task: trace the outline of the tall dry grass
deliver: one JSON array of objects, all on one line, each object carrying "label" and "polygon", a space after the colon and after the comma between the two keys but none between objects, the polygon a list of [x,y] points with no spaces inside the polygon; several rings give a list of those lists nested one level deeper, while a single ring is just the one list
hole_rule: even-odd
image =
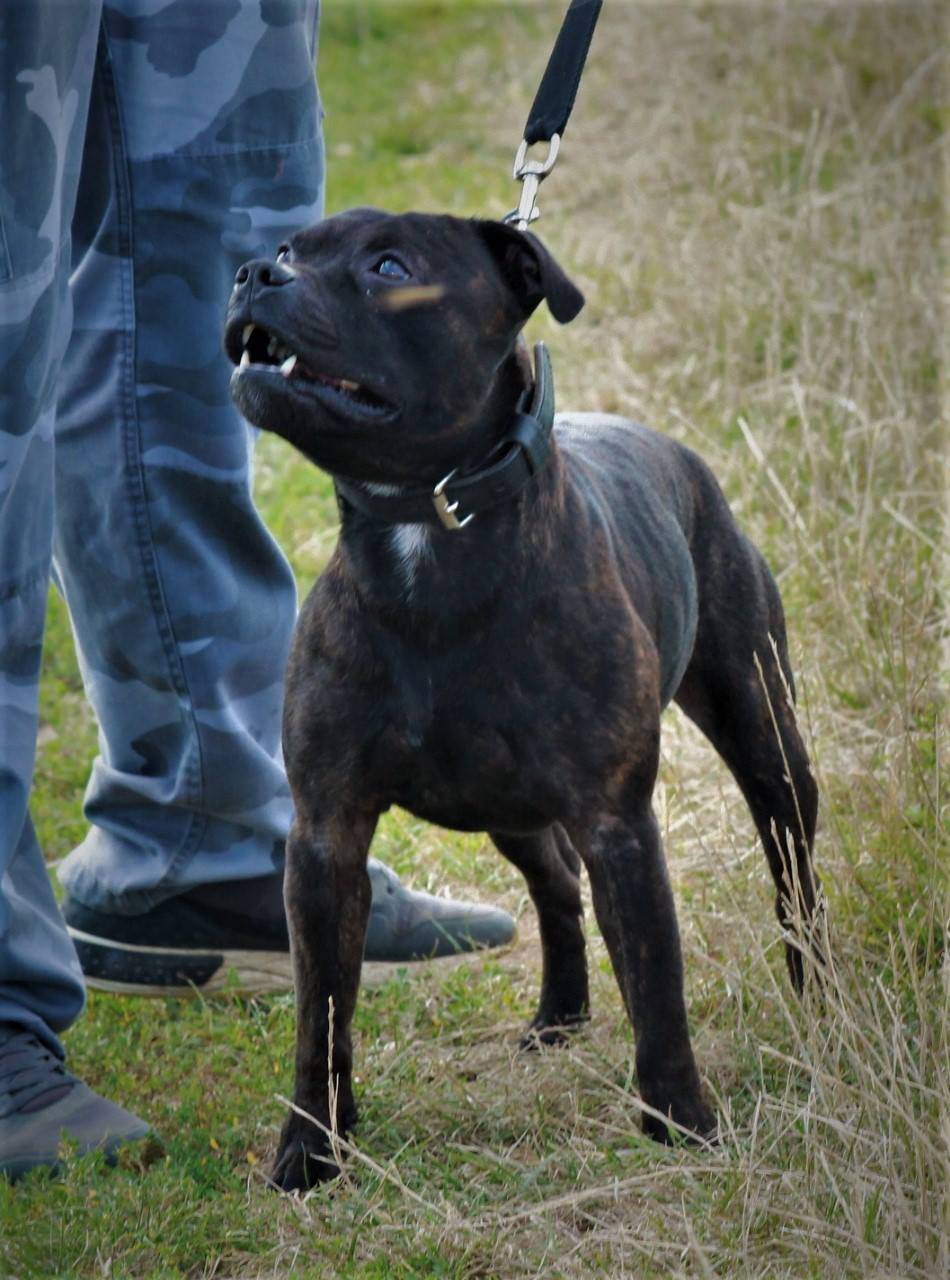
[{"label": "tall dry grass", "polygon": [[[528,1068],[541,1110],[564,1134],[563,1163],[577,1172],[574,1189],[539,1193],[555,1155],[531,1157],[524,1135],[494,1145],[524,1107],[525,1067],[474,1051],[466,1102],[479,1108],[485,1140],[468,1146],[473,1169],[492,1161],[526,1191],[475,1210],[460,1197],[404,1202],[457,1252],[471,1239],[483,1242],[473,1274],[937,1277],[950,1273],[946,1190],[950,1184],[946,934],[948,911],[944,778],[947,738],[938,680],[946,618],[940,588],[946,485],[941,397],[945,44],[942,14],[931,6],[607,6],[559,168],[542,192],[540,230],[585,285],[591,304],[568,337],[543,320],[534,327],[554,345],[560,404],[622,412],[679,435],[711,461],[738,514],[773,563],[787,603],[802,720],[823,794],[817,857],[829,904],[832,978],[822,996],[795,1002],[786,987],[763,883],[763,860],[735,787],[697,733],[675,714],[667,721],[659,809],[681,909],[697,1047],[723,1118],[718,1147],[636,1159],[632,1170],[590,1175],[606,1145],[641,1156],[616,1000],[599,943],[597,1001],[615,1013],[555,1063]],[[493,145],[518,134],[529,71],[513,69],[510,90],[495,90]],[[458,75],[484,73],[478,49]],[[402,1052],[434,1053],[424,1039]],[[441,838],[419,832],[419,848]]]}]

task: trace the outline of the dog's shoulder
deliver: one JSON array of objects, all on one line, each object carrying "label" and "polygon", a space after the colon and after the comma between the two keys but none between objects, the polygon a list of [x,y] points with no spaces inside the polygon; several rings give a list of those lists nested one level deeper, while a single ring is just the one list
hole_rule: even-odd
[{"label": "dog's shoulder", "polygon": [[567,413],[556,417],[555,436],[569,476],[582,492],[594,493],[626,508],[658,505],[683,519],[689,508],[697,455],[674,439],[640,423],[617,415],[601,413]]},{"label": "dog's shoulder", "polygon": [[554,431],[560,448],[570,457],[576,457],[592,463],[610,461],[615,464],[627,457],[643,466],[682,463],[692,452],[671,437],[639,422],[616,414],[593,412],[568,412],[558,414],[555,419]]},{"label": "dog's shoulder", "polygon": [[579,490],[620,505],[623,509],[659,507],[674,517],[690,542],[696,519],[731,520],[727,504],[714,474],[701,455],[674,437],[618,414],[570,412],[555,417],[555,436],[568,473]]}]

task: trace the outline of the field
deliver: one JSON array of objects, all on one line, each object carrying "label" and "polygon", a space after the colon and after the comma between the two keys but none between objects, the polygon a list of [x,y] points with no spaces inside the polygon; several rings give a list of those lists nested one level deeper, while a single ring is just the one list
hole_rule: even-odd
[{"label": "field", "polygon": [[[364,993],[356,1016],[361,1122],[343,1181],[301,1200],[274,1196],[264,1178],[291,1085],[292,1000],[139,1002],[96,996],[66,1041],[73,1070],[152,1121],[162,1141],[107,1170],[95,1157],[69,1163],[62,1177],[0,1186],[0,1275],[16,1277],[504,1277],[792,1277],[918,1280],[950,1274],[950,1078],[946,717],[939,681],[947,656],[942,582],[947,438],[941,422],[947,27],[937,5],[645,5],[607,0],[559,165],[542,191],[540,234],[585,291],[588,306],[568,330],[539,314],[528,333],[550,342],[560,405],[627,413],[701,450],[777,575],[786,604],[801,720],[822,794],[816,858],[828,904],[833,981],[823,999],[795,1000],[787,983],[765,862],[735,785],[712,751],[678,712],[666,714],[657,807],[677,899],[696,1058],[722,1123],[713,1148],[661,1148],[641,1137],[631,1038],[602,943],[588,910],[594,1019],[568,1050],[520,1055],[519,1030],[533,1012],[539,961],[536,925],[521,880],[480,838],[437,831],[400,812],[387,815],[373,850],[419,887],[503,903],[519,917],[519,941],[506,953],[469,962],[407,967]],[[330,211],[362,203],[500,217],[518,200],[509,165],[564,6],[326,0],[319,67],[327,118]],[[51,862],[82,835],[81,795],[96,745],[61,604],[52,598],[34,815]],[[335,509],[329,482],[274,439],[260,442],[255,494],[306,589],[333,546]]]}]

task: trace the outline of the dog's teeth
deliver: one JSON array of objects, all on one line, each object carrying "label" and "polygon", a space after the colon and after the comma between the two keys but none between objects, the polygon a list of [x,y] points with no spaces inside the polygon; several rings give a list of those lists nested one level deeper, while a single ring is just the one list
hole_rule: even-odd
[{"label": "dog's teeth", "polygon": [[297,360],[296,354],[291,354],[283,362],[279,368],[284,377],[290,377],[295,367]]},{"label": "dog's teeth", "polygon": [[350,392],[355,392],[359,390],[360,384],[344,379],[340,379],[338,385],[342,390]]},{"label": "dog's teeth", "polygon": [[251,360],[249,350],[245,347],[241,357],[239,367],[243,369],[249,367],[251,363]]},{"label": "dog's teeth", "polygon": [[246,347],[256,326],[252,323],[245,326],[242,332],[242,344]]}]

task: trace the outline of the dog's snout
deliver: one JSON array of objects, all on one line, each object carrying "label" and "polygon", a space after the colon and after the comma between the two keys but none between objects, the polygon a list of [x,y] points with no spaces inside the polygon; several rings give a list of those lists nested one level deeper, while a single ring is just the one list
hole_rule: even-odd
[{"label": "dog's snout", "polygon": [[294,278],[293,271],[279,262],[267,259],[257,259],[243,264],[235,275],[234,290],[277,287],[290,283]]}]

